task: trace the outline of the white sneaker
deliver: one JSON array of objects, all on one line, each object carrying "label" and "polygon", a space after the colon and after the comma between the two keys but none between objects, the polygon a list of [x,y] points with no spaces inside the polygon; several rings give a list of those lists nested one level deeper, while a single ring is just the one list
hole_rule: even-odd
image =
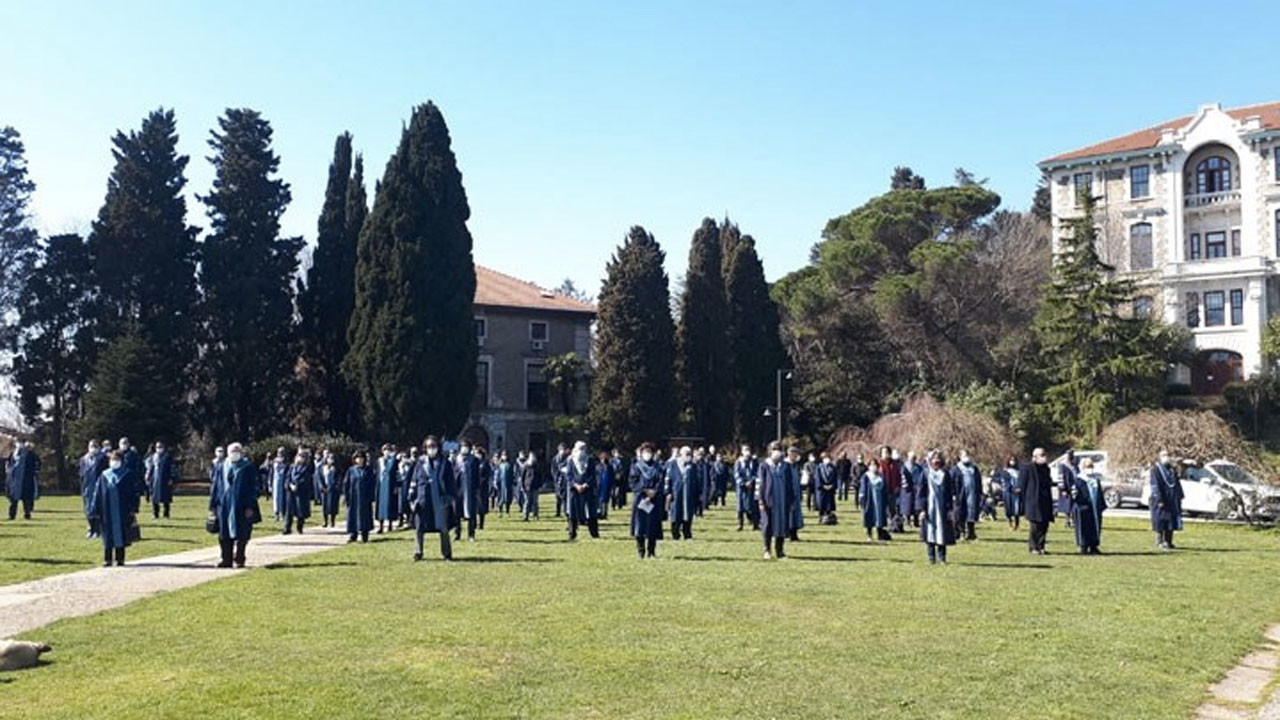
[{"label": "white sneaker", "polygon": [[768,550],[763,553],[763,559],[766,560],[770,560],[771,558],[771,554]]}]

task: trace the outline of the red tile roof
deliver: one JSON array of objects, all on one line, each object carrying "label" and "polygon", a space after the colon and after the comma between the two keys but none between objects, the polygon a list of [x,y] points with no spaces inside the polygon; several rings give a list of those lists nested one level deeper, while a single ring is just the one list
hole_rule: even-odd
[{"label": "red tile roof", "polygon": [[477,283],[473,304],[479,306],[515,308],[588,314],[594,315],[597,309],[593,304],[582,302],[554,292],[543,289],[533,284],[480,265],[475,266]]},{"label": "red tile roof", "polygon": [[[1183,128],[1194,119],[1195,115],[1189,115],[1142,130],[1049,158],[1043,162],[1050,163],[1143,150],[1156,147],[1165,129],[1177,130]],[[1269,103],[1226,110],[1227,114],[1238,122],[1255,115],[1261,117],[1261,128],[1265,130],[1280,130],[1280,102]]]}]

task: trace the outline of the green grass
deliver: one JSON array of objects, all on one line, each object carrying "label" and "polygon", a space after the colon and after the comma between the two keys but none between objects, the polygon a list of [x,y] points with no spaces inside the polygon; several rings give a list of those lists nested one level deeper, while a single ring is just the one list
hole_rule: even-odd
[{"label": "green grass", "polygon": [[[24,521],[19,510],[18,519],[9,522],[6,513],[0,521],[0,585],[6,585],[58,574],[100,566],[102,561],[101,540],[84,538],[87,528],[80,496],[42,496],[36,504],[32,520]],[[152,519],[150,506],[145,504],[139,516],[142,540],[129,548],[128,559],[179,552],[216,544],[216,539],[204,532],[204,519],[207,514],[207,497],[179,496],[171,507],[171,518]]]},{"label": "green grass", "polygon": [[455,564],[410,562],[411,537],[400,533],[143,601],[97,616],[61,622],[28,635],[56,648],[47,666],[0,677],[3,715],[26,718],[524,717],[679,718],[1187,718],[1211,682],[1257,643],[1266,624],[1280,620],[1280,594],[1275,593],[1280,534],[1200,523],[1179,536],[1183,551],[1159,555],[1140,521],[1115,520],[1104,533],[1104,558],[1074,556],[1066,530],[1055,526],[1047,558],[1027,555],[1023,536],[991,524],[980,526],[981,541],[953,548],[949,567],[929,567],[919,542],[907,536],[887,546],[868,545],[857,527],[810,527],[785,562],[762,562],[757,534],[732,530],[729,511],[719,510],[695,525],[695,544],[660,543],[658,561],[638,561],[619,517],[606,524],[603,539],[567,544],[559,521],[546,518],[534,525],[494,518],[476,546],[458,545]]}]

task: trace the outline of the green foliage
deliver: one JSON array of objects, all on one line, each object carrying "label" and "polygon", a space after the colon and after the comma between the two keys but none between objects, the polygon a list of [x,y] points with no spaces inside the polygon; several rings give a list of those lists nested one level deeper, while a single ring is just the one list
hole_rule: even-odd
[{"label": "green foliage", "polygon": [[776,372],[789,363],[782,343],[779,308],[773,299],[751,236],[741,235],[736,225],[727,221],[721,228],[722,240],[727,250],[723,256],[724,283],[728,309],[728,376],[730,380],[730,405],[735,440],[761,444],[773,434],[762,416],[764,410],[775,403]]},{"label": "green foliage", "polygon": [[910,167],[902,166],[895,167],[891,177],[890,188],[891,191],[902,190],[925,190],[925,182],[924,178],[915,174]]},{"label": "green foliage", "polygon": [[573,400],[581,383],[585,381],[588,368],[586,360],[573,351],[564,354],[547,358],[544,365],[544,375],[551,390],[557,392],[560,402],[560,410],[566,416],[573,415]]},{"label": "green foliage", "polygon": [[125,333],[104,348],[96,363],[89,389],[84,396],[84,415],[74,426],[73,447],[84,447],[89,440],[127,436],[140,448],[155,440],[163,440],[175,447],[185,435],[178,388],[165,380],[163,357],[146,339],[138,329],[126,329]]},{"label": "green foliage", "polygon": [[429,433],[449,437],[460,431],[469,414],[476,384],[475,371],[478,349],[471,309],[476,286],[471,237],[466,225],[470,211],[444,117],[432,102],[416,107],[387,166],[370,215],[358,240],[355,284],[355,306],[349,332],[350,348],[342,365],[343,375],[361,397],[363,426],[371,434],[385,438],[418,441]]},{"label": "green foliage", "polygon": [[689,419],[686,434],[698,435],[714,442],[725,442],[733,435],[732,417],[725,385],[729,367],[729,333],[731,325],[723,271],[722,246],[719,228],[714,220],[706,217],[692,238],[680,302],[679,323],[676,329],[676,372],[682,400],[681,414]]},{"label": "green foliage", "polygon": [[288,184],[274,177],[280,161],[271,148],[272,127],[256,110],[228,108],[209,140],[215,172],[212,193],[201,198],[208,208],[211,232],[202,245],[200,276],[204,296],[203,315],[204,347],[198,425],[218,440],[249,440],[281,429],[296,358],[292,284],[297,268],[302,239],[279,237],[279,219],[291,199]]},{"label": "green foliage", "polygon": [[1263,329],[1261,351],[1266,362],[1273,366],[1280,362],[1280,314],[1272,314]]},{"label": "green foliage", "polygon": [[606,269],[607,275],[599,294],[595,358],[596,364],[589,415],[591,427],[609,445],[633,449],[644,441],[662,442],[674,432],[677,412],[677,398],[674,366],[675,328],[669,309],[668,278],[663,266],[665,254],[653,236],[641,227],[635,225],[615,252]]},{"label": "green foliage", "polygon": [[358,449],[368,450],[366,445],[345,435],[334,433],[288,433],[271,436],[246,445],[246,453],[256,462],[273,455],[280,448],[284,448],[290,458],[301,447],[309,448],[318,455],[320,450],[327,449],[333,452],[337,458],[344,462]]},{"label": "green foliage", "polygon": [[1264,440],[1267,429],[1273,426],[1273,420],[1280,409],[1280,376],[1268,367],[1241,382],[1233,382],[1225,387],[1223,393],[1229,416],[1250,440]]},{"label": "green foliage", "polygon": [[1052,220],[1052,207],[1050,181],[1048,175],[1042,175],[1037,184],[1033,197],[1030,212],[1035,218],[1045,223],[1050,223]]},{"label": "green foliage", "polygon": [[9,349],[14,339],[12,323],[13,314],[18,308],[29,274],[37,259],[38,238],[35,229],[31,227],[28,206],[36,185],[29,179],[23,144],[19,134],[12,126],[0,127],[0,348]]},{"label": "green foliage", "polygon": [[164,382],[185,389],[191,386],[197,343],[197,301],[196,277],[198,228],[186,224],[185,173],[189,157],[177,153],[178,138],[174,111],[159,109],[145,117],[138,131],[117,132],[112,141],[115,164],[109,176],[105,200],[92,227],[88,241],[98,285],[99,337],[108,343],[136,326],[152,346],[162,350]]},{"label": "green foliage", "polygon": [[42,260],[26,285],[19,307],[20,325],[13,377],[19,391],[19,406],[26,422],[36,427],[54,453],[56,473],[60,486],[70,475],[67,466],[68,423],[76,418],[80,399],[88,382],[96,352],[93,326],[95,289],[88,269],[91,265],[88,247],[79,235],[69,234],[51,237],[41,252]]}]

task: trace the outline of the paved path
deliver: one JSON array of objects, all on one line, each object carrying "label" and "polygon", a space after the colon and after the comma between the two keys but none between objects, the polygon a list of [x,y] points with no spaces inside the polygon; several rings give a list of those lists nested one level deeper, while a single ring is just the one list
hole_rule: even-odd
[{"label": "paved path", "polygon": [[23,583],[0,587],[0,638],[7,638],[36,629],[60,619],[84,616],[121,606],[138,599],[203,583],[346,544],[347,535],[338,529],[314,528],[303,534],[261,536],[250,541],[247,551],[247,569],[217,569],[220,553],[218,546],[137,560],[126,560],[126,567],[99,568],[49,577]]},{"label": "paved path", "polygon": [[[1199,707],[1196,712],[1195,720],[1280,720],[1280,686],[1276,686],[1277,672],[1280,668],[1280,625],[1274,625],[1267,630],[1264,644],[1245,657],[1209,690],[1212,699]],[[1263,704],[1268,689],[1272,690],[1269,699]]]}]

